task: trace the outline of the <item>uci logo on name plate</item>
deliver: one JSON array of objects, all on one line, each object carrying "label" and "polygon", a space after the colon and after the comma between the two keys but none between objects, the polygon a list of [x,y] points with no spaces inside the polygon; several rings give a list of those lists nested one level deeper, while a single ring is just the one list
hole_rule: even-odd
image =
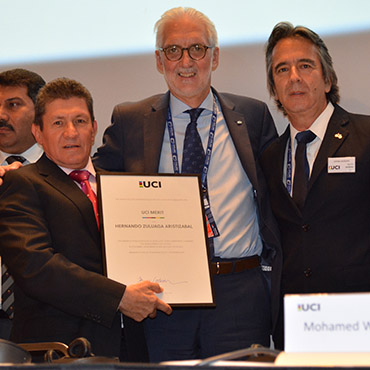
[{"label": "uci logo on name plate", "polygon": [[328,173],[355,173],[356,171],[356,162],[355,157],[329,157],[328,160]]}]

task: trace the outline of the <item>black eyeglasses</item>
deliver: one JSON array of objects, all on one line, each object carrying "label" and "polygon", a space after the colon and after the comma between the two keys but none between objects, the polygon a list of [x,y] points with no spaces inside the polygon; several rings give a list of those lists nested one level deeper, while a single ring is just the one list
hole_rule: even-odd
[{"label": "black eyeglasses", "polygon": [[168,60],[173,61],[178,61],[182,58],[184,50],[187,50],[188,54],[190,58],[197,61],[202,59],[206,56],[207,49],[212,48],[211,46],[208,46],[200,44],[194,44],[186,48],[181,48],[180,46],[176,45],[171,45],[165,48],[159,48],[158,50],[162,51],[165,55]]}]

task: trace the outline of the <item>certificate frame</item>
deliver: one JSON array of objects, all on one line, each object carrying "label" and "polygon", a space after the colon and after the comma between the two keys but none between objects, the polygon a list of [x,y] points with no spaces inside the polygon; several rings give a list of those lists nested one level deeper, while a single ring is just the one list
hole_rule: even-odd
[{"label": "certificate frame", "polygon": [[130,285],[147,280],[159,283],[165,290],[157,296],[173,307],[215,306],[213,282],[210,267],[210,255],[201,188],[200,176],[189,174],[153,174],[106,172],[97,172],[100,225],[102,242],[104,273],[107,277],[126,285]]}]

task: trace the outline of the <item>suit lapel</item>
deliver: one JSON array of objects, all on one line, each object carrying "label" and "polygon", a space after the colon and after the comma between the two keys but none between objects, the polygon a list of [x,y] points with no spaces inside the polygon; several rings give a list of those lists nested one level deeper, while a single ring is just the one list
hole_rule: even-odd
[{"label": "suit lapel", "polygon": [[285,131],[279,138],[276,144],[278,147],[277,158],[276,156],[277,169],[278,173],[277,174],[277,178],[280,179],[280,184],[284,189],[287,195],[291,198],[284,184],[283,180],[284,172],[283,172],[285,160],[285,155],[287,147],[290,137],[290,127],[289,124]]},{"label": "suit lapel", "polygon": [[284,182],[284,166],[286,159],[285,157],[288,143],[290,140],[290,128],[289,124],[284,133],[274,142],[271,145],[262,156],[262,161],[266,171],[265,176],[269,179],[270,187],[270,192],[275,193],[274,197],[279,201],[288,202],[299,218],[301,212],[293,200],[293,199],[289,193]]},{"label": "suit lapel", "polygon": [[80,188],[54,163],[47,158],[45,154],[44,154],[37,163],[37,165],[40,175],[44,177],[46,182],[65,196],[69,201],[73,202],[80,212],[83,219],[85,219],[87,226],[91,233],[97,233],[97,228],[96,221],[92,205],[89,199],[84,194]]},{"label": "suit lapel", "polygon": [[349,132],[346,126],[349,120],[348,115],[343,109],[338,106],[336,106],[332,116],[329,122],[324,138],[313,166],[311,177],[309,183],[309,191],[317,179],[319,175],[323,170],[327,171],[328,158],[334,156],[337,151],[343,144],[348,136]]},{"label": "suit lapel", "polygon": [[149,112],[144,115],[144,171],[147,173],[154,173],[158,172],[160,157],[165,129],[169,103],[169,92],[160,97],[157,102],[152,105]]},{"label": "suit lapel", "polygon": [[246,173],[254,188],[258,189],[257,173],[256,170],[255,160],[247,128],[248,122],[246,122],[244,115],[236,111],[235,110],[235,104],[228,99],[223,97],[213,90],[217,97],[221,106],[222,112],[224,117],[234,144],[242,165]]},{"label": "suit lapel", "polygon": [[[290,139],[290,128],[289,124],[284,133],[280,136],[278,140],[274,142],[271,146],[271,150],[273,154],[273,158],[269,158],[269,160],[276,163],[276,165],[272,167],[272,173],[268,176],[275,180],[275,186],[278,187],[285,197],[289,198],[289,201],[298,209],[288,191],[284,182],[284,172],[285,156],[288,143]],[[276,146],[276,149],[274,150],[273,146]],[[270,147],[268,150],[270,151]]]}]

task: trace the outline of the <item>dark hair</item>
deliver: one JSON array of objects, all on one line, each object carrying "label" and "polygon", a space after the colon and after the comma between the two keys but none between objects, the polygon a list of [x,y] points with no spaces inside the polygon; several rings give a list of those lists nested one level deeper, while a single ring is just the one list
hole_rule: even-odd
[{"label": "dark hair", "polygon": [[42,131],[43,125],[42,118],[45,113],[46,105],[57,99],[69,99],[75,97],[81,98],[85,100],[90,116],[92,122],[94,121],[93,102],[92,96],[88,90],[80,83],[74,80],[66,78],[58,78],[48,83],[40,90],[36,100],[35,109],[35,124],[39,126]]},{"label": "dark hair", "polygon": [[13,69],[5,71],[0,73],[0,86],[15,86],[26,87],[28,95],[32,100],[35,105],[37,95],[41,87],[45,86],[45,81],[41,76],[36,73],[25,69],[17,68],[18,69]]},{"label": "dark hair", "polygon": [[[269,92],[272,97],[275,97],[275,87],[273,79],[272,62],[272,56],[273,50],[279,41],[285,38],[301,37],[306,39],[316,46],[321,64],[323,73],[324,80],[331,83],[331,89],[326,95],[328,101],[330,101],[334,104],[339,103],[340,97],[339,93],[338,80],[333,65],[332,59],[324,42],[320,37],[320,36],[313,31],[303,26],[298,26],[294,27],[290,22],[279,22],[274,28],[266,44],[265,55],[267,78],[267,84]],[[274,99],[279,109],[285,113],[284,109],[278,99]]]}]

